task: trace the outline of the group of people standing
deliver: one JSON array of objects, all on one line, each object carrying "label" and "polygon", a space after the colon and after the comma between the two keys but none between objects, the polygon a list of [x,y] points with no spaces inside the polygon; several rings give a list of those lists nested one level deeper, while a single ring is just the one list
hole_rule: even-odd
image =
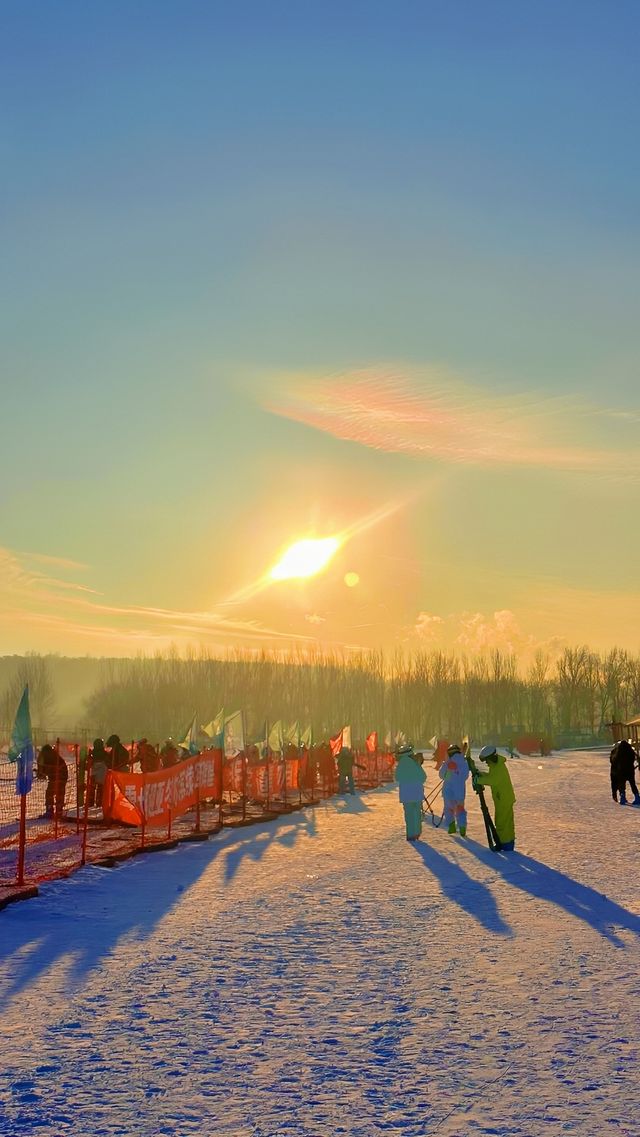
[{"label": "group of people standing", "polygon": [[[515,844],[514,806],[515,795],[504,755],[499,754],[494,746],[486,746],[480,751],[479,758],[487,767],[486,772],[477,771],[473,763],[472,786],[477,791],[486,786],[491,790],[495,813],[495,824],[502,851],[513,851]],[[437,772],[441,781],[443,801],[443,820],[449,833],[465,837],[467,832],[466,785],[471,772],[468,750],[454,743],[448,746],[446,755],[439,763]],[[404,810],[407,841],[416,842],[422,833],[424,790],[427,777],[424,767],[424,754],[415,752],[411,744],[405,744],[398,749],[395,778],[399,788],[399,798]]]},{"label": "group of people standing", "polygon": [[633,796],[632,805],[640,806],[640,796],[635,779],[636,751],[628,740],[622,739],[615,744],[610,755],[610,770],[611,788],[613,800],[622,805],[627,805],[626,789],[628,784]]}]

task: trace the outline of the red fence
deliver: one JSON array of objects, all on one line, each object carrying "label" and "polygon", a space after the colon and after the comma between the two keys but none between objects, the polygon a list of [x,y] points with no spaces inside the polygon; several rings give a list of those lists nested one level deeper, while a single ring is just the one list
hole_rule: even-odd
[{"label": "red fence", "polygon": [[[227,759],[220,750],[207,750],[172,767],[149,773],[136,772],[133,760],[130,771],[108,771],[103,785],[93,778],[91,754],[76,744],[57,740],[56,749],[63,761],[58,764],[58,774],[34,780],[31,791],[22,798],[15,791],[16,765],[0,762],[0,886],[22,885],[66,875],[86,863],[104,862],[166,843],[208,836],[224,825],[249,824],[313,804],[336,793],[338,782],[336,764],[326,747],[318,747],[294,757],[274,757],[255,761],[241,754]],[[393,779],[393,758],[388,754],[356,754],[355,782],[359,789],[373,788]]]}]

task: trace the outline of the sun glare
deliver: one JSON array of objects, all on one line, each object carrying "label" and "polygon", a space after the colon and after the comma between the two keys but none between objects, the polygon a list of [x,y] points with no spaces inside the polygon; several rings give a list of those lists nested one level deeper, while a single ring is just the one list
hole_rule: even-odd
[{"label": "sun glare", "polygon": [[335,537],[319,539],[305,539],[297,542],[288,548],[279,561],[271,570],[269,575],[271,580],[277,581],[298,578],[304,578],[312,576],[322,571],[328,564],[341,544],[340,538]]}]

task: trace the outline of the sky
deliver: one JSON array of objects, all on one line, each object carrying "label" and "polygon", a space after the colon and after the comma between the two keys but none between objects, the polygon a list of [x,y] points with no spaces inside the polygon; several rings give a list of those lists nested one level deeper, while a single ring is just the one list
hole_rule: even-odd
[{"label": "sky", "polygon": [[[515,651],[524,657],[575,643],[640,650],[638,487],[640,483],[638,113],[636,53],[640,11],[627,0],[527,0],[248,2],[34,0],[0,5],[0,318],[3,468],[0,483],[0,652],[119,655],[177,648],[235,649]],[[342,544],[324,571],[305,580],[269,580],[269,570],[293,541],[340,535]]]}]

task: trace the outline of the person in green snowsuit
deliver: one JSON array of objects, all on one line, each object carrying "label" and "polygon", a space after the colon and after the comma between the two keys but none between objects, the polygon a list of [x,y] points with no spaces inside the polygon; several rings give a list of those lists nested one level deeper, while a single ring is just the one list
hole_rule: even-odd
[{"label": "person in green snowsuit", "polygon": [[399,787],[399,798],[404,810],[406,830],[406,837],[408,841],[415,841],[419,839],[422,829],[422,804],[426,774],[421,765],[415,760],[413,748],[409,745],[404,745],[397,751],[397,764],[395,772],[395,779]]},{"label": "person in green snowsuit", "polygon": [[479,753],[480,760],[487,763],[488,768],[487,773],[474,775],[473,784],[485,786],[491,790],[495,814],[495,825],[503,851],[513,851],[515,844],[515,830],[513,806],[516,800],[511,780],[506,763],[506,757],[498,753],[494,746],[485,746]]}]

